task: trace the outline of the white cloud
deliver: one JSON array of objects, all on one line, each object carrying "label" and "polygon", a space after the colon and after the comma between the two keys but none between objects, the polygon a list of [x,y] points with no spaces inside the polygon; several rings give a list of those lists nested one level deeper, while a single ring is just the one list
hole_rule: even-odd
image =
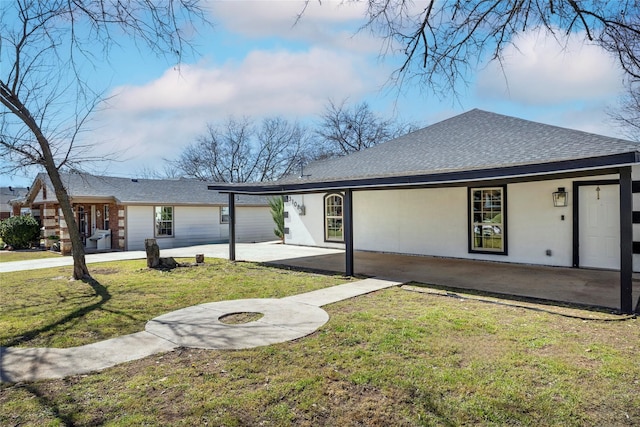
[{"label": "white cloud", "polygon": [[[268,0],[254,1],[210,1],[209,6],[214,23],[219,22],[232,31],[242,34],[259,37],[271,35],[286,36],[292,32],[303,30],[305,26],[311,25],[315,26],[326,25],[333,26],[346,23],[362,21],[367,7],[365,3],[329,1],[318,2],[314,1],[278,1]],[[294,25],[297,23],[304,23],[304,25]]]},{"label": "white cloud", "polygon": [[543,32],[529,32],[517,38],[512,46],[507,47],[504,54],[503,70],[497,62],[492,62],[477,75],[477,95],[482,98],[497,99],[505,99],[530,105],[549,105],[576,100],[584,101],[609,99],[620,93],[622,87],[620,73],[611,57],[597,46],[584,44],[584,34],[573,34],[563,47],[550,34]]},{"label": "white cloud", "polygon": [[109,108],[98,114],[94,123],[98,126],[93,135],[98,137],[107,151],[127,150],[123,158],[132,159],[120,165],[114,164],[108,173],[130,173],[144,169],[161,169],[163,158],[175,159],[184,147],[204,131],[206,123],[224,120],[229,115],[259,117],[280,115],[294,119],[315,116],[321,112],[329,98],[340,100],[347,97],[355,100],[379,87],[387,77],[389,71],[379,67],[373,68],[361,57],[323,49],[314,48],[304,52],[278,51],[252,51],[240,62],[231,61],[219,66],[204,62],[193,65],[184,65],[179,71],[172,69],[166,71],[161,77],[142,86],[123,86],[115,89]]},{"label": "white cloud", "polygon": [[269,0],[257,1],[214,1],[209,4],[213,21],[236,34],[257,39],[276,37],[294,42],[303,42],[331,49],[342,49],[357,52],[379,52],[382,43],[367,31],[357,31],[365,22],[367,2],[317,1],[311,0],[305,5],[305,1],[277,1]]},{"label": "white cloud", "polygon": [[[205,110],[210,114],[264,115],[289,114],[303,115],[317,112],[319,107],[330,97],[342,97],[360,94],[367,90],[367,86],[380,84],[386,76],[384,69],[372,70],[364,59],[322,49],[312,49],[306,52],[276,51],[253,51],[240,63],[230,62],[218,67],[205,63],[181,66],[180,70],[169,69],[158,79],[143,86],[123,86],[114,91],[116,96],[111,103],[114,110],[131,114],[140,114],[158,111],[189,111],[195,115]],[[361,70],[367,70],[366,78],[361,74]]]}]

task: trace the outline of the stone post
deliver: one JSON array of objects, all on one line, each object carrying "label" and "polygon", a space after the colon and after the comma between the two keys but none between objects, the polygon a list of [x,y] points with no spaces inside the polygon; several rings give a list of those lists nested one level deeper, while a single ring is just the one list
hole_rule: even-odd
[{"label": "stone post", "polygon": [[155,239],[145,239],[145,247],[147,259],[147,266],[150,268],[157,268],[160,264],[160,250],[158,245]]}]

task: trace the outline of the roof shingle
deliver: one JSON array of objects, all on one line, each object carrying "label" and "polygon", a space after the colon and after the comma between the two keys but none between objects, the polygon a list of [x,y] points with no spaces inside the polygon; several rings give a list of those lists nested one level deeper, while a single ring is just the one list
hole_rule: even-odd
[{"label": "roof shingle", "polygon": [[[405,176],[475,170],[548,163],[615,155],[623,153],[640,152],[639,143],[584,132],[530,121],[475,109],[373,147],[345,156],[312,163],[304,168],[305,180],[313,182],[382,177]],[[277,182],[285,184],[303,181],[298,176],[290,175]]]},{"label": "roof shingle", "polygon": [[[193,179],[135,179],[93,175],[81,173],[62,173],[61,178],[70,197],[103,198],[115,198],[119,203],[126,204],[208,205],[228,205],[228,195],[207,189],[207,182]],[[236,201],[237,205],[267,205],[266,197],[257,196],[241,196]],[[41,173],[36,179],[42,180],[50,190],[50,195],[54,196],[51,182],[47,174]]]}]

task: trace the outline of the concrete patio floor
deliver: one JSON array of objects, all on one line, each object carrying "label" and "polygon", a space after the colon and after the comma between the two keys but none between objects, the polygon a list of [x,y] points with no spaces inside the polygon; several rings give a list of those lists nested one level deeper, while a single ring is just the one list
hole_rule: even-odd
[{"label": "concrete patio floor", "polygon": [[[620,308],[619,271],[537,266],[423,256],[414,256],[356,251],[354,264],[356,275],[384,278],[405,282],[411,281],[457,289],[473,290],[549,301],[573,303],[587,306],[616,309]],[[307,269],[343,272],[345,267],[344,253],[334,253],[313,256],[272,260],[268,262]],[[636,272],[633,277],[633,300],[635,309],[640,295],[640,276]]]}]

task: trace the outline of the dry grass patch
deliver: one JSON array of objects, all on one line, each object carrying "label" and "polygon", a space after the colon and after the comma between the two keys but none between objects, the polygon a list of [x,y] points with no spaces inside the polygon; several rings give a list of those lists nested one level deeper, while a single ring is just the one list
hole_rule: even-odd
[{"label": "dry grass patch", "polygon": [[243,324],[252,322],[257,320],[265,316],[261,313],[249,312],[242,312],[240,313],[231,313],[223,315],[219,319],[221,323],[234,325],[235,324]]}]

